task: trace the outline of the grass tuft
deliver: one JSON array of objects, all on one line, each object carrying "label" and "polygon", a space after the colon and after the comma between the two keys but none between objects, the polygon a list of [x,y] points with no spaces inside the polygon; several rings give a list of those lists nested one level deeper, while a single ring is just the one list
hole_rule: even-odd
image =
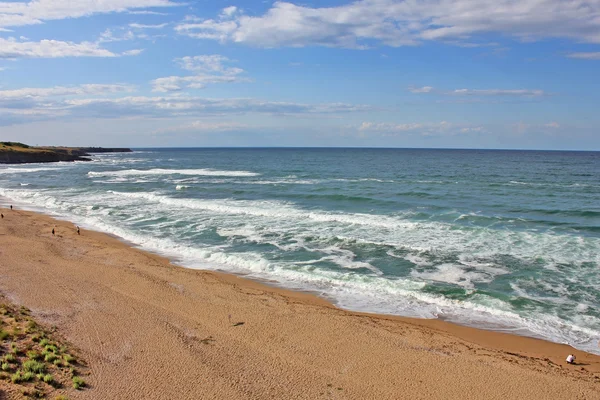
[{"label": "grass tuft", "polygon": [[56,353],[58,349],[57,348],[55,345],[49,344],[44,346],[45,350],[45,351],[49,352]]},{"label": "grass tuft", "polygon": [[30,371],[34,373],[41,373],[45,372],[46,368],[45,364],[42,363],[34,360],[28,360],[23,363],[23,367],[25,371]]},{"label": "grass tuft", "polygon": [[75,376],[72,378],[73,388],[74,388],[78,390],[84,387],[86,383],[85,382],[81,377]]},{"label": "grass tuft", "polygon": [[54,377],[50,374],[45,374],[42,379],[45,383],[50,384],[52,384],[54,381]]},{"label": "grass tuft", "polygon": [[2,371],[9,371],[13,368],[12,367],[9,363],[5,362],[1,364],[1,367]]},{"label": "grass tuft", "polygon": [[64,361],[69,364],[75,362],[75,357],[69,354],[64,354],[63,357]]},{"label": "grass tuft", "polygon": [[11,381],[14,383],[18,383],[22,381],[23,379],[21,371],[20,370],[11,375]]},{"label": "grass tuft", "polygon": [[36,351],[32,351],[34,350],[30,351],[29,351],[26,353],[27,357],[33,360],[38,360],[42,357],[41,354]]},{"label": "grass tuft", "polygon": [[2,341],[8,338],[11,335],[8,332],[2,329],[0,331],[0,341]]},{"label": "grass tuft", "polygon": [[27,382],[31,380],[35,377],[35,374],[33,372],[29,371],[28,372],[24,372],[22,375],[23,381]]}]

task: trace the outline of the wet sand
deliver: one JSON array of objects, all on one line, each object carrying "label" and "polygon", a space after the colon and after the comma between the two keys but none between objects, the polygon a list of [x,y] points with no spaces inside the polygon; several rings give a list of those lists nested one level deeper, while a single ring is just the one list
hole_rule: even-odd
[{"label": "wet sand", "polygon": [[[421,320],[344,311],[313,295],[280,289],[231,275],[183,268],[173,265],[165,258],[136,249],[113,237],[83,229],[78,236],[75,225],[40,214],[18,210],[0,209],[5,217],[0,220],[0,291],[17,304],[29,307],[40,322],[57,327],[58,332],[78,348],[90,367],[89,388],[70,398],[95,399],[393,399],[407,398],[428,399],[600,399],[600,357],[546,341],[464,327],[435,320]],[[578,365],[567,365],[564,360],[569,353],[576,354]]]}]

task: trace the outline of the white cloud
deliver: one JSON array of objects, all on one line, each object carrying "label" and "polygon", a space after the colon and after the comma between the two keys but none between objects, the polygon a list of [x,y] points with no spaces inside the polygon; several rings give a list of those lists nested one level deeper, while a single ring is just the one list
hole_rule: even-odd
[{"label": "white cloud", "polygon": [[419,123],[397,124],[387,123],[382,123],[364,122],[357,128],[361,131],[409,131],[423,128],[423,125]]},{"label": "white cloud", "polygon": [[449,91],[437,90],[430,86],[425,86],[421,87],[409,87],[409,92],[417,94],[430,93],[434,93],[442,95],[467,96],[505,96],[528,97],[540,97],[549,95],[545,91],[538,89],[465,89],[467,88],[453,90]]},{"label": "white cloud", "polygon": [[424,87],[416,88],[412,87],[408,90],[412,93],[430,93],[433,89],[433,87],[429,86],[422,86]]},{"label": "white cloud", "polygon": [[127,13],[134,15],[158,15],[165,16],[169,14],[167,13],[152,11],[147,11],[141,10],[143,11],[130,11]]},{"label": "white cloud", "polygon": [[483,133],[488,131],[483,127],[466,124],[458,124],[444,121],[433,123],[434,122],[423,123],[384,123],[364,122],[358,127],[358,131],[363,132],[371,132],[376,133],[382,136],[396,136],[402,134],[415,134],[423,136],[448,135],[448,136],[471,133]]},{"label": "white cloud", "polygon": [[224,63],[231,62],[233,61],[228,58],[220,55],[202,55],[198,56],[186,56],[175,60],[183,69],[198,72],[217,72],[226,75],[236,75],[245,71],[239,68],[225,66]]},{"label": "white cloud", "polygon": [[556,132],[561,126],[558,122],[554,121],[549,122],[544,124],[536,123],[526,123],[522,121],[511,125],[512,130],[518,134],[533,133],[538,133],[551,134],[552,131]]},{"label": "white cloud", "polygon": [[223,9],[221,15],[225,17],[231,17],[239,11],[237,7],[235,6],[230,6]]},{"label": "white cloud", "polygon": [[56,96],[98,95],[100,94],[113,93],[132,92],[136,89],[133,85],[111,84],[81,84],[83,85],[71,86],[58,86],[46,88],[23,88],[11,90],[0,90],[0,100],[13,99],[19,99],[44,98]]},{"label": "white cloud", "polygon": [[145,50],[143,49],[134,49],[126,51],[125,51],[120,55],[127,56],[136,56],[140,54]]},{"label": "white cloud", "polygon": [[600,60],[600,52],[580,52],[578,53],[572,53],[567,55],[567,57],[571,58],[582,59],[596,60]]},{"label": "white cloud", "polygon": [[97,43],[104,43],[111,42],[126,41],[135,39],[136,35],[131,31],[126,31],[119,34],[114,34],[114,30],[107,28],[104,32],[100,34],[100,36],[97,41]]},{"label": "white cloud", "polygon": [[73,87],[28,88],[0,91],[0,126],[30,122],[34,119],[39,120],[62,117],[71,119],[92,118],[166,118],[170,117],[179,118],[187,117],[192,118],[221,116],[225,115],[262,114],[276,116],[295,116],[308,115],[320,117],[368,111],[373,110],[370,106],[339,103],[311,104],[266,101],[255,99],[234,98],[230,99],[216,99],[179,95],[149,97],[145,96],[134,96],[116,97],[115,93],[135,91],[134,87],[127,85],[81,85]]},{"label": "white cloud", "polygon": [[38,42],[24,41],[18,41],[13,38],[5,39],[0,37],[0,58],[50,58],[73,57],[113,57],[118,56],[106,49],[102,48],[96,43],[84,42],[78,43],[53,40],[42,40]]},{"label": "white cloud", "polygon": [[224,83],[245,82],[250,80],[239,76],[245,70],[235,67],[229,67],[223,64],[232,61],[222,55],[201,55],[193,57],[188,56],[174,60],[184,69],[190,71],[195,72],[195,75],[185,76],[172,76],[155,79],[151,82],[153,86],[153,91],[160,92],[178,91],[187,88],[198,89],[203,88],[208,84]]},{"label": "white cloud", "polygon": [[161,29],[168,25],[167,23],[158,24],[154,25],[150,25],[135,23],[131,23],[130,22],[129,27],[136,29]]},{"label": "white cloud", "polygon": [[457,45],[464,42],[466,47],[473,43],[467,40],[477,35],[500,34],[527,41],[549,38],[567,38],[582,42],[600,43],[600,2],[595,0],[564,1],[560,0],[432,0],[359,0],[348,4],[332,7],[317,7],[301,6],[278,0],[263,15],[250,16],[233,7],[226,8],[214,19],[188,18],[176,27],[176,32],[197,38],[230,41],[262,47],[278,47],[329,46],[353,48],[365,48],[375,41],[390,46],[414,45],[429,40],[439,40]]},{"label": "white cloud", "polygon": [[239,130],[244,129],[248,129],[250,125],[234,122],[220,122],[198,121],[194,121],[194,122],[187,124],[159,129],[152,132],[156,134],[159,133],[167,133],[184,131],[193,132],[221,132]]},{"label": "white cloud", "polygon": [[199,23],[193,23],[194,20],[190,19],[186,19],[186,21],[176,26],[175,31],[181,34],[184,34],[193,38],[202,39],[211,39],[223,42],[230,38],[231,35],[238,27],[237,23],[233,21],[223,21],[205,20]]},{"label": "white cloud", "polygon": [[474,96],[514,96],[537,97],[547,95],[543,90],[534,89],[536,90],[522,89],[457,89],[447,94],[459,95]]},{"label": "white cloud", "polygon": [[104,13],[129,12],[137,10],[142,10],[153,7],[168,7],[180,5],[178,3],[168,0],[79,0],[75,1],[69,0],[32,0],[28,2],[0,2],[0,27],[19,26],[37,24],[47,20],[56,20],[70,18],[76,18]]}]

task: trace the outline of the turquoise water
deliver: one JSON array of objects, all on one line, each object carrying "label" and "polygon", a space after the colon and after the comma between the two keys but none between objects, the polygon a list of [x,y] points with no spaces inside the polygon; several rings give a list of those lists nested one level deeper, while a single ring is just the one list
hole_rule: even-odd
[{"label": "turquoise water", "polygon": [[186,267],[223,270],[278,282],[284,287],[317,291],[347,309],[449,320],[458,323],[543,338],[599,353],[600,329],[600,153],[510,151],[373,149],[155,149],[122,154],[95,155],[91,163],[32,164],[0,167],[0,194],[14,204],[66,218],[80,225],[115,234],[144,248],[173,258]]}]

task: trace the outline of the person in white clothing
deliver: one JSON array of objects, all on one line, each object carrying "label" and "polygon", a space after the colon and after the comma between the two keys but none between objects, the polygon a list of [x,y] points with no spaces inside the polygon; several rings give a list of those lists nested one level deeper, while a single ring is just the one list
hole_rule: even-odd
[{"label": "person in white clothing", "polygon": [[566,362],[570,364],[574,364],[575,362],[576,357],[573,355],[571,354],[570,353],[566,359]]}]

